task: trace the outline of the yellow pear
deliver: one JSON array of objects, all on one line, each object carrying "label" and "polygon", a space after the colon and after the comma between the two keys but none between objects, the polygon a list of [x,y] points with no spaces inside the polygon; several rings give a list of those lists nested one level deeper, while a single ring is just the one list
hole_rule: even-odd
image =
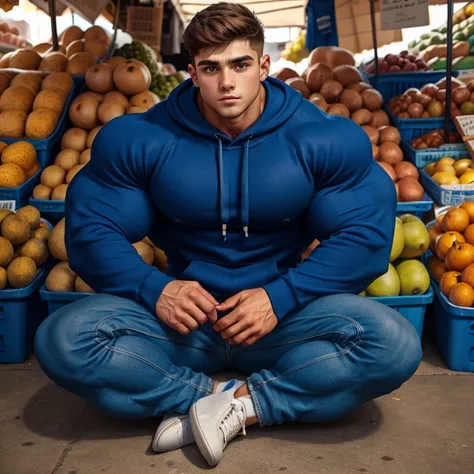
[{"label": "yellow pear", "polygon": [[459,159],[452,165],[456,173],[456,176],[459,177],[467,170],[467,168],[473,164],[473,161],[470,159]]},{"label": "yellow pear", "polygon": [[448,157],[442,157],[441,159],[437,161],[437,164],[445,164],[452,165],[454,164],[456,160],[454,158]]},{"label": "yellow pear", "polygon": [[449,164],[437,162],[435,166],[434,165],[433,173],[435,174],[439,172],[446,172],[456,175],[456,172],[453,166]]},{"label": "yellow pear", "polygon": [[459,178],[459,184],[469,184],[474,183],[474,169],[468,168]]},{"label": "yellow pear", "polygon": [[434,175],[433,174],[433,171],[436,164],[436,162],[432,162],[424,167],[424,171],[430,176]]},{"label": "yellow pear", "polygon": [[442,185],[448,185],[459,184],[459,181],[455,174],[447,172],[440,172],[433,174],[432,178],[437,184]]}]

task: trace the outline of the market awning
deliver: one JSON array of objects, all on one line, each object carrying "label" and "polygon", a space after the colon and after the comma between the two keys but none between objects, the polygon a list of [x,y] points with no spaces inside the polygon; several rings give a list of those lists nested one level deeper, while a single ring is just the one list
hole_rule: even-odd
[{"label": "market awning", "polygon": [[[233,3],[238,3],[246,5],[249,9],[255,12],[266,28],[275,27],[305,27],[305,8],[308,0],[281,0],[277,1],[273,0],[226,0]],[[203,0],[173,0],[173,2],[180,11],[183,20],[187,23],[192,19],[195,14],[212,4],[217,3],[222,0],[213,1]]]}]

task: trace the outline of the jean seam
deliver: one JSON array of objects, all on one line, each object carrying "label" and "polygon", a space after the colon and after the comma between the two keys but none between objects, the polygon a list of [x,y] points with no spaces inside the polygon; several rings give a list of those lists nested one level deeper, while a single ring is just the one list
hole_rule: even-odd
[{"label": "jean seam", "polygon": [[350,347],[345,350],[341,352],[334,352],[330,354],[325,355],[293,368],[288,370],[282,374],[276,377],[254,384],[255,389],[258,389],[270,382],[275,382],[273,381],[279,380],[296,371],[305,368],[318,362],[332,358],[337,357],[343,356],[351,352],[354,347],[359,345],[359,341],[353,343]]},{"label": "jean seam", "polygon": [[[214,351],[205,347],[201,347],[193,344],[188,344],[168,338],[135,329],[135,328],[126,327],[116,328],[116,329],[123,330],[127,330],[133,332],[137,334],[144,335],[150,337],[154,339],[158,339],[193,348],[209,352],[214,352],[220,354],[220,351]],[[92,329],[93,333],[93,338],[99,337],[98,328],[100,325],[108,319],[113,317],[117,315],[117,313],[113,313],[105,317],[95,324]]]},{"label": "jean seam", "polygon": [[94,341],[98,343],[103,346],[106,350],[123,354],[140,361],[148,365],[172,380],[183,383],[193,388],[198,391],[205,393],[208,393],[208,391],[203,389],[199,386],[189,381],[184,381],[178,378],[173,376],[151,362],[142,357],[124,350],[112,347],[105,344],[101,341],[94,338]]},{"label": "jean seam", "polygon": [[263,416],[263,412],[259,401],[256,392],[256,390],[253,385],[249,378],[247,380],[247,385],[249,392],[256,411],[257,418],[261,427],[265,425],[265,421]]}]

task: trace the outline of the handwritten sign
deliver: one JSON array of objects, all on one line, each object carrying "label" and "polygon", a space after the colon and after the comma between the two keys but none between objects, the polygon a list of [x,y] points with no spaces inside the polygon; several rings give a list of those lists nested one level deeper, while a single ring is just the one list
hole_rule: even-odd
[{"label": "handwritten sign", "polygon": [[395,30],[412,27],[430,25],[429,14],[429,0],[381,0],[380,4],[381,18],[381,30]]},{"label": "handwritten sign", "polygon": [[459,116],[454,118],[454,122],[456,129],[462,138],[463,142],[466,142],[474,139],[474,115],[467,115],[463,116]]}]

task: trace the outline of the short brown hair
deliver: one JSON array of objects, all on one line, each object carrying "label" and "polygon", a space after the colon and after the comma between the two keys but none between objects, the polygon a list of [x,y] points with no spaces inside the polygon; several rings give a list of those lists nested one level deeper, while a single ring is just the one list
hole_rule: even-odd
[{"label": "short brown hair", "polygon": [[264,30],[263,25],[253,12],[243,5],[234,3],[219,2],[221,3],[213,4],[196,14],[186,29],[183,38],[184,45],[193,60],[200,50],[229,44],[233,41],[238,40],[248,40],[260,57],[263,53],[264,41]]}]

